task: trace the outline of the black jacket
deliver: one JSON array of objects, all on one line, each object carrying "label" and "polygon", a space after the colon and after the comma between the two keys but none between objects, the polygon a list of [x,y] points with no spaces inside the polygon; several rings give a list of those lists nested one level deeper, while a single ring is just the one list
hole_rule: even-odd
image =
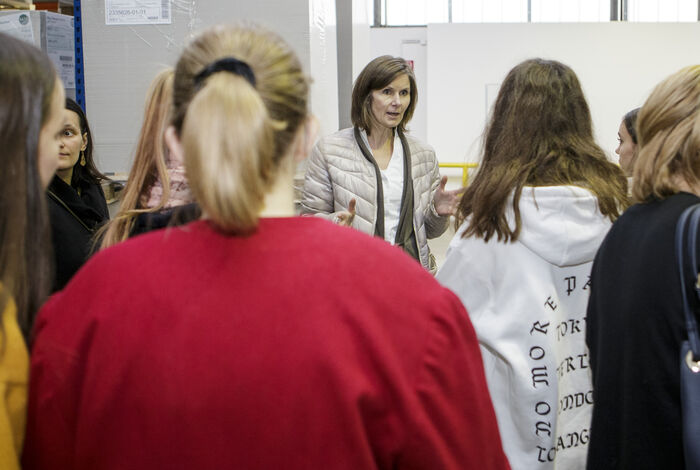
[{"label": "black jacket", "polygon": [[[700,202],[700,198],[687,193],[680,193],[662,200],[632,206],[615,222],[598,251],[591,273],[591,294],[588,305],[586,338],[588,342],[593,382],[594,403],[587,465],[589,469],[655,469],[684,470],[680,401],[680,344],[687,336],[684,323],[679,275],[676,265],[674,237],[677,219],[686,207]],[[697,301],[691,307],[698,309]]]},{"label": "black jacket", "polygon": [[110,218],[104,194],[100,185],[91,183],[83,183],[80,188],[80,193],[55,175],[47,191],[54,257],[54,279],[53,292],[62,289],[88,258],[93,250],[93,236],[98,227]]},{"label": "black jacket", "polygon": [[196,203],[192,203],[184,205],[175,207],[170,209],[166,209],[153,213],[144,213],[137,216],[133,227],[130,234],[131,237],[168,227],[184,225],[201,217],[201,210]]}]

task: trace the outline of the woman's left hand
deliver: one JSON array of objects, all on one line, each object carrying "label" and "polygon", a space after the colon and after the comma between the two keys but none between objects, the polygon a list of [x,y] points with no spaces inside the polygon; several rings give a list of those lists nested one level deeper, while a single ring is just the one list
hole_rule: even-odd
[{"label": "woman's left hand", "polygon": [[439,216],[444,216],[455,215],[459,201],[462,194],[467,188],[461,188],[454,190],[445,190],[445,188],[448,178],[447,176],[443,176],[437,189],[434,195],[433,202],[435,210]]}]

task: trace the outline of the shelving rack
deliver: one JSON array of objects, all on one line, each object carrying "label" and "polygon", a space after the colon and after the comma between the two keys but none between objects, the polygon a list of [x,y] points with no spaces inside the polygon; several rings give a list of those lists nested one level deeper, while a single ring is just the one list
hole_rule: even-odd
[{"label": "shelving rack", "polygon": [[87,112],[85,94],[84,70],[82,38],[82,23],[81,0],[74,0],[73,3],[74,28],[75,68],[76,102]]},{"label": "shelving rack", "polygon": [[34,7],[31,0],[0,0],[0,10],[5,9],[34,9]]}]

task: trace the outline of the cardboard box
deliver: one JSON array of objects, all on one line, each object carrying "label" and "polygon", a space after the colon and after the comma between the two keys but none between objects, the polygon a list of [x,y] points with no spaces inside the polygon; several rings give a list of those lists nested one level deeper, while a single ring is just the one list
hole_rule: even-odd
[{"label": "cardboard box", "polygon": [[75,98],[75,69],[74,20],[72,16],[45,11],[23,10],[0,11],[0,31],[31,43],[47,53],[54,65],[65,86],[67,96]]}]

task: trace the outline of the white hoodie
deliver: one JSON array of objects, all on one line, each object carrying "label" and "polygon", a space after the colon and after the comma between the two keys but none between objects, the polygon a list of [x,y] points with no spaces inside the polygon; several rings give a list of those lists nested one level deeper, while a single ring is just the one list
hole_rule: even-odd
[{"label": "white hoodie", "polygon": [[[487,380],[498,421],[504,448],[513,469],[585,469],[592,400],[591,377],[585,340],[585,318],[592,261],[612,222],[600,213],[595,196],[586,189],[572,186],[524,187],[519,205],[523,225],[518,240],[512,243],[498,242],[494,236],[488,243],[477,237],[461,238],[466,222],[459,230],[449,246],[445,262],[437,276],[438,280],[457,294],[465,306],[479,338]],[[512,207],[506,217],[514,228]]]}]

